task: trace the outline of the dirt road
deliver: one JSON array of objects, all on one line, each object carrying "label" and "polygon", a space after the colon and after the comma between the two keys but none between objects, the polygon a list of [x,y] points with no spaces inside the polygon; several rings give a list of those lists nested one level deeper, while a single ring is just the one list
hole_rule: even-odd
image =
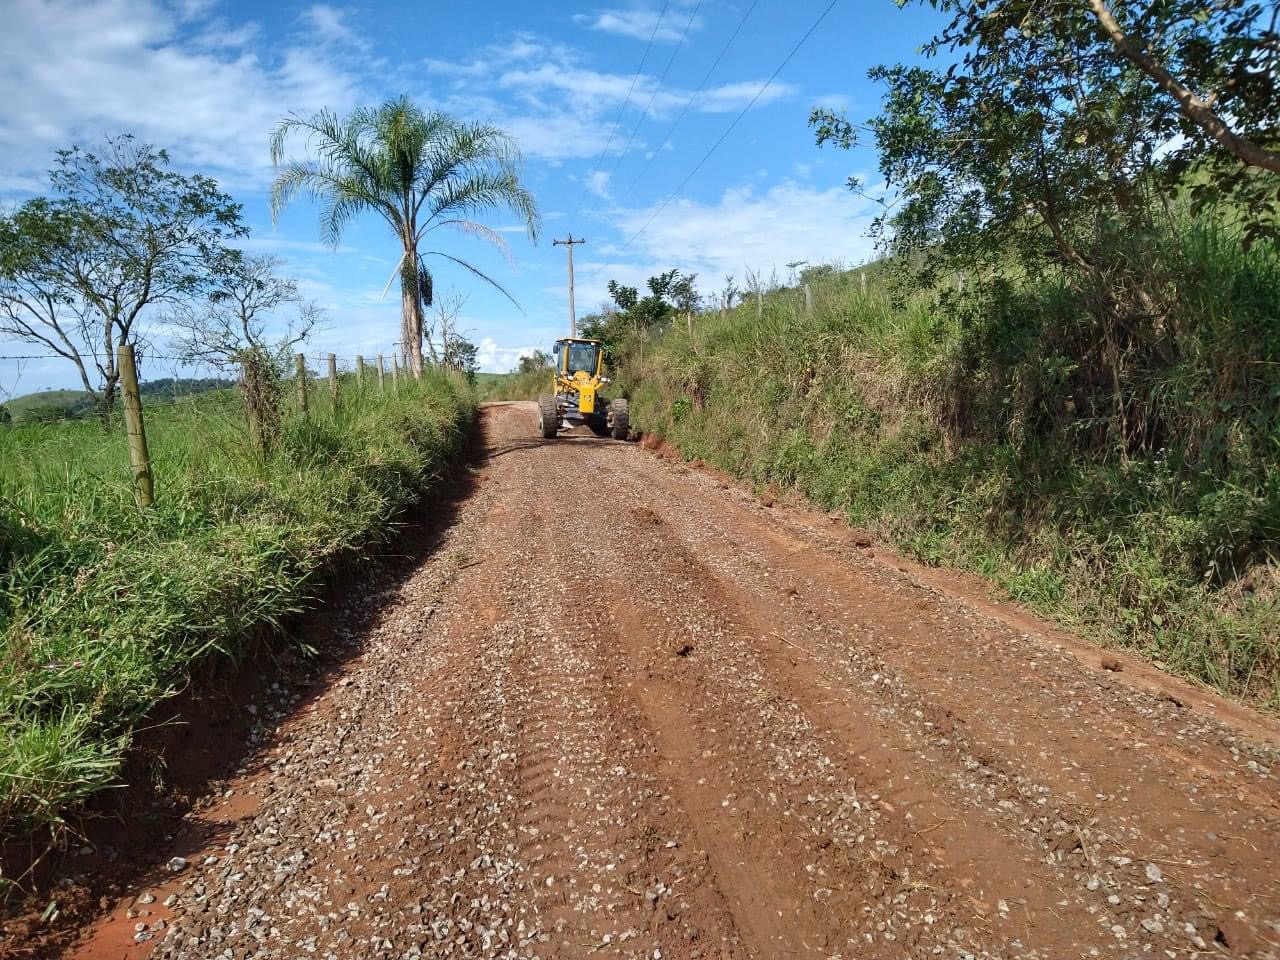
[{"label": "dirt road", "polygon": [[763,505],[744,490],[631,445],[587,436],[537,440],[532,404],[493,404],[482,412],[488,449],[475,486],[439,549],[393,589],[361,598],[352,611],[377,614],[361,653],[321,697],[274,722],[260,771],[244,773],[202,817],[231,831],[87,935],[75,956],[193,958],[539,957],[543,958],[1280,957],[1280,807],[1275,724],[1137,669],[1102,671],[1097,649],[1065,641],[1013,612],[960,598],[918,578],[826,516]]}]

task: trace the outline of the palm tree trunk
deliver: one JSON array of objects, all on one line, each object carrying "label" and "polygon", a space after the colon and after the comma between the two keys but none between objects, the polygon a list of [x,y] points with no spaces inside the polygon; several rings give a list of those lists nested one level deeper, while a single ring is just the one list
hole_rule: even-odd
[{"label": "palm tree trunk", "polygon": [[423,355],[422,351],[423,323],[422,302],[418,276],[419,266],[417,250],[407,246],[402,263],[402,321],[401,340],[407,363],[414,377],[420,379],[423,371]]}]

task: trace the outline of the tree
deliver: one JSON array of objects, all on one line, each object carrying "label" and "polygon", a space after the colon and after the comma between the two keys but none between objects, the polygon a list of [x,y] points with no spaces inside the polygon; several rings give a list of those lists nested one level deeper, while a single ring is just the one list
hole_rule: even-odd
[{"label": "tree", "polygon": [[443,364],[451,342],[457,335],[457,322],[467,298],[460,294],[451,292],[433,302],[433,313],[424,327],[424,338],[432,364]]},{"label": "tree", "polygon": [[[271,156],[277,172],[271,195],[274,218],[302,191],[322,203],[320,223],[323,240],[336,247],[348,223],[360,212],[375,211],[391,228],[404,251],[399,264],[402,298],[401,340],[414,375],[422,371],[423,308],[431,303],[432,276],[423,259],[438,256],[477,276],[515,302],[498,282],[467,261],[442,251],[422,248],[430,234],[446,226],[489,242],[509,257],[509,249],[502,235],[473,218],[506,209],[523,219],[530,241],[536,242],[541,228],[536,201],[520,180],[521,154],[515,141],[501,129],[488,124],[464,123],[438,111],[424,110],[404,96],[374,109],[359,109],[344,119],[325,109],[306,119],[292,114],[278,125],[271,139]],[[303,136],[318,155],[316,159],[285,159],[286,142],[294,133]]]},{"label": "tree", "polygon": [[[270,446],[280,422],[279,392],[295,347],[309,337],[324,317],[320,306],[302,297],[294,280],[278,275],[283,262],[275,256],[230,256],[203,301],[179,304],[166,318],[179,332],[175,337],[180,356],[186,362],[207,363],[224,370],[234,370],[247,407],[254,445],[262,450]],[[290,315],[280,336],[268,338],[267,324],[288,308]]]},{"label": "tree", "polygon": [[[1164,59],[1151,54],[1138,31],[1148,27],[1144,20],[1128,10],[1133,26],[1127,29],[1104,0],[1089,0],[1089,8],[1115,49],[1175,100],[1183,117],[1224,150],[1247,165],[1280,174],[1280,150],[1269,146],[1280,142],[1275,123],[1276,106],[1280,99],[1280,37],[1276,30],[1280,8],[1273,8],[1269,23],[1260,5],[1227,0],[1208,5],[1202,2],[1162,4],[1164,17],[1176,24],[1177,30],[1164,30],[1158,47]],[[1170,71],[1169,64],[1180,65],[1186,71],[1184,80]],[[1191,84],[1205,84],[1206,92],[1198,93]]]},{"label": "tree", "polygon": [[[1036,4],[1028,0],[934,0],[931,4],[953,14],[948,26],[923,48],[928,55],[956,58],[946,69],[899,66],[874,68],[870,75],[887,86],[882,115],[863,126],[821,108],[810,115],[819,142],[853,147],[865,131],[873,135],[881,151],[881,171],[896,204],[876,225],[894,253],[942,254],[952,260],[981,261],[983,251],[1003,253],[1010,247],[1034,260],[1048,247],[1062,260],[1088,270],[1089,248],[1102,233],[1151,230],[1156,197],[1187,190],[1198,207],[1228,202],[1240,215],[1247,241],[1276,233],[1280,214],[1280,185],[1267,156],[1280,142],[1274,107],[1280,100],[1280,45],[1261,5],[1240,0],[1146,0],[1124,4],[1122,21],[1098,0],[1080,4]],[[1219,123],[1197,111],[1196,102],[1216,109]],[[1158,77],[1177,74],[1176,91]]]},{"label": "tree", "polygon": [[698,297],[693,285],[696,275],[683,278],[678,270],[673,269],[649,278],[646,283],[650,293],[640,298],[637,288],[622,285],[615,281],[609,281],[607,288],[615,303],[619,312],[631,328],[636,331],[658,326],[669,321],[676,311],[692,304],[691,309],[695,308]]},{"label": "tree", "polygon": [[[146,308],[196,295],[216,276],[228,254],[224,243],[248,233],[240,219],[240,207],[207,176],[179,174],[169,169],[169,154],[126,135],[110,139],[95,153],[78,146],[57,152],[57,163],[50,175],[55,197],[30,200],[0,224],[0,332],[48,347],[75,364],[85,389],[95,397],[104,420],[111,416],[119,380],[115,349],[137,339],[139,322]],[[91,383],[90,364],[97,371],[98,386]]]},{"label": "tree", "polygon": [[700,299],[695,287],[696,273],[684,277],[676,268],[649,278],[646,282],[649,292],[643,298],[637,289],[612,280],[606,286],[614,302],[614,309],[602,308],[601,312],[583,317],[579,326],[584,337],[602,340],[609,363],[616,364],[624,351],[626,342],[640,339],[670,323],[678,311],[688,317],[697,309]]},{"label": "tree", "polygon": [[528,374],[537,373],[551,369],[553,362],[553,358],[548,352],[541,350],[535,350],[532,354],[520,357],[515,372],[519,374]]},{"label": "tree", "polygon": [[697,312],[701,299],[695,285],[697,274],[688,274],[679,277],[671,284],[668,293],[676,310],[685,317],[686,324],[691,328],[693,314]]},{"label": "tree", "polygon": [[470,384],[475,385],[478,368],[478,347],[464,336],[454,334],[446,343],[443,355],[443,365],[448,369],[463,373]]},{"label": "tree", "polygon": [[1181,308],[1203,265],[1180,239],[1188,233],[1189,213],[1212,214],[1209,222],[1244,244],[1280,236],[1280,181],[1267,157],[1280,146],[1280,39],[1275,32],[1280,9],[1245,0],[1034,3],[1029,0],[935,0],[930,4],[950,14],[949,24],[922,49],[941,64],[877,67],[870,74],[886,86],[881,114],[862,125],[823,109],[810,114],[818,142],[850,148],[870,133],[878,148],[886,193],[875,229],[888,258],[884,268],[916,280],[957,335],[950,374],[968,395],[940,413],[942,423],[992,426],[1006,437],[1022,437],[1033,457],[1039,425],[1071,423],[1073,440],[1123,460],[1186,435],[1162,395],[1161,373],[1184,361],[1197,370],[1221,369],[1224,390],[1254,378],[1253,366],[1206,360],[1196,328],[1202,315]]},{"label": "tree", "polygon": [[90,376],[93,343],[85,313],[59,263],[73,256],[79,230],[79,220],[62,206],[43,197],[26,202],[14,212],[0,219],[0,334],[45,348],[74,364],[85,392],[98,399],[98,393]]},{"label": "tree", "polygon": [[[295,346],[305,341],[315,330],[323,318],[323,308],[302,296],[295,280],[278,274],[284,262],[277,257],[264,255],[231,257],[202,300],[180,304],[166,316],[167,321],[179,330],[174,339],[181,358],[186,362],[205,363],[224,369],[237,368],[249,354],[266,355],[287,363]],[[290,312],[281,334],[273,339],[267,336],[267,324],[287,308]]]}]

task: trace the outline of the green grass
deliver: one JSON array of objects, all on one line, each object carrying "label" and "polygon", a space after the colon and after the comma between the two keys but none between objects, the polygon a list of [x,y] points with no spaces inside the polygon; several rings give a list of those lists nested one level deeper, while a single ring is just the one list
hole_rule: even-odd
[{"label": "green grass", "polygon": [[274,452],[262,458],[250,450],[241,405],[234,392],[221,392],[148,408],[147,427],[155,473],[156,503],[149,511],[135,507],[122,426],[107,432],[95,422],[32,424],[0,430],[0,672],[0,823],[11,829],[56,828],[71,808],[115,781],[135,730],[160,701],[185,685],[195,664],[211,655],[239,657],[253,635],[304,608],[334,560],[384,534],[392,517],[436,479],[459,449],[473,413],[473,395],[465,385],[443,375],[430,375],[383,397],[350,389],[335,411],[323,391],[313,391],[310,416],[288,410]]},{"label": "green grass", "polygon": [[551,370],[542,370],[522,373],[516,372],[501,374],[478,374],[476,387],[481,400],[533,400],[550,392],[552,376]]},{"label": "green grass", "polygon": [[[1095,638],[1140,652],[1170,670],[1272,709],[1280,707],[1280,252],[1260,244],[1248,251],[1210,228],[1195,228],[1146,254],[1162,264],[1163,302],[1175,304],[1165,323],[1137,330],[1128,343],[1118,406],[1096,323],[1072,294],[1044,277],[1011,282],[994,294],[945,310],[934,296],[893,297],[876,281],[865,295],[855,273],[827,275],[813,284],[815,311],[807,316],[800,291],[785,288],[770,295],[759,319],[754,301],[726,314],[700,316],[691,335],[677,325],[639,350],[632,344],[620,379],[631,399],[632,423],[673,442],[687,458],[699,458],[759,484],[788,486],[925,561],[976,570],[1040,613]],[[1113,411],[1124,409],[1122,430]]]}]

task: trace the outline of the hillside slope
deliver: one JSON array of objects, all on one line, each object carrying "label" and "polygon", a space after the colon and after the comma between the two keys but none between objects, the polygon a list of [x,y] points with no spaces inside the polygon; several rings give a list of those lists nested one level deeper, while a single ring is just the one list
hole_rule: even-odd
[{"label": "hillside slope", "polygon": [[799,289],[780,289],[766,298],[761,316],[754,300],[723,315],[708,313],[641,343],[624,343],[622,379],[632,398],[632,424],[676,445],[687,458],[704,460],[761,486],[792,490],[930,563],[956,565],[991,578],[1028,606],[1095,637],[1139,651],[1162,667],[1274,708],[1280,707],[1280,326],[1280,254],[1260,243],[1247,253],[1219,234],[1190,231],[1175,252],[1193,265],[1173,300],[1180,308],[1144,352],[1130,351],[1117,390],[1097,338],[1095,321],[1067,291],[1045,285],[1004,285],[998,298],[944,310],[922,294],[899,301],[878,277],[865,292],[857,273],[817,272],[810,314]]}]

